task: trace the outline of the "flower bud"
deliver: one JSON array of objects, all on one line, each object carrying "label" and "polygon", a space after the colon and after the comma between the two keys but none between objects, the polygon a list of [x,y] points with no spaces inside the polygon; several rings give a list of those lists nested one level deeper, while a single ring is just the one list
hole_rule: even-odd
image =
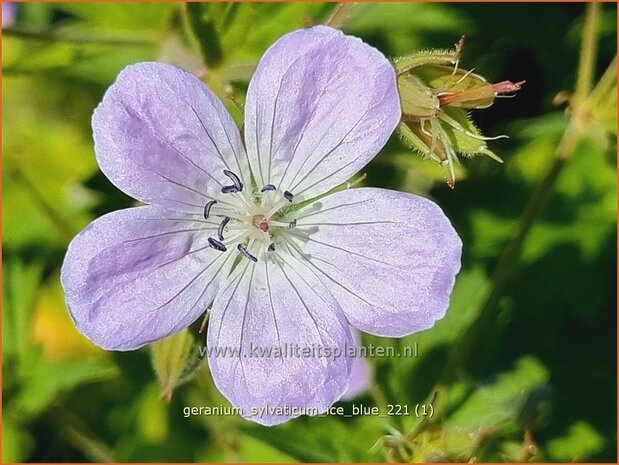
[{"label": "flower bud", "polygon": [[161,387],[161,398],[165,399],[169,402],[176,387],[190,380],[200,364],[200,356],[199,349],[190,331],[186,329],[160,340],[154,342],[151,346],[151,359],[152,365]]},{"label": "flower bud", "polygon": [[406,145],[438,163],[444,168],[448,185],[453,188],[455,183],[455,170],[454,165],[458,163],[458,154],[470,157],[481,154],[485,155],[499,162],[503,161],[487,147],[486,141],[507,136],[500,136],[493,138],[484,137],[467,114],[467,110],[487,108],[493,104],[497,95],[518,91],[524,82],[503,81],[495,84],[490,84],[480,75],[458,68],[460,54],[463,43],[463,37],[453,50],[427,50],[395,60],[394,64],[397,74],[397,80],[402,109],[402,121],[399,127],[399,134]]}]

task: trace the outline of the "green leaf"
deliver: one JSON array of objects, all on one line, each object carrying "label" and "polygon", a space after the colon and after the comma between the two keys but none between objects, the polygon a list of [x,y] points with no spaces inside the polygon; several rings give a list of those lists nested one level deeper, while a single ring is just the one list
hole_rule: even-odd
[{"label": "green leaf", "polygon": [[216,19],[222,17],[231,4],[215,3],[189,2],[186,7],[189,24],[199,45],[204,61],[209,68],[216,68],[221,65],[224,59],[224,54],[220,40]]},{"label": "green leaf", "polygon": [[21,78],[3,79],[3,94],[5,101],[3,124],[3,194],[2,202],[5,213],[3,222],[4,246],[8,249],[19,249],[31,244],[63,246],[82,228],[91,220],[91,216],[83,210],[92,205],[97,201],[80,184],[96,172],[97,168],[90,138],[74,124],[60,117],[52,118],[47,117],[47,112],[57,110],[59,106],[66,106],[62,94],[52,94],[29,79]]},{"label": "green leaf", "polygon": [[[300,462],[361,462],[374,461],[370,449],[381,434],[381,420],[377,417],[360,417],[365,421],[351,420],[333,417],[319,417],[307,418],[303,417],[282,425],[268,428],[254,424],[244,423],[242,429],[248,433]],[[352,428],[355,432],[354,439],[349,435]]]},{"label": "green leaf", "polygon": [[17,257],[6,257],[3,261],[3,274],[4,278],[2,283],[3,297],[2,325],[3,345],[3,353],[7,360],[11,357],[23,358],[29,346],[28,339],[32,313],[37,292],[41,281],[42,263],[25,264]]},{"label": "green leaf", "polygon": [[23,416],[34,416],[40,413],[61,393],[68,391],[80,384],[112,378],[119,373],[116,367],[110,360],[81,360],[77,359],[53,361],[43,358],[40,351],[33,348],[29,353],[27,358],[20,366],[19,376],[21,388],[12,400],[11,408]]},{"label": "green leaf", "polygon": [[478,313],[479,307],[488,289],[489,282],[485,273],[479,267],[470,270],[462,271],[457,277],[456,283],[451,298],[451,302],[444,318],[440,319],[433,327],[409,337],[418,341],[420,348],[430,349],[433,345],[450,344],[456,342],[462,333],[475,319]]},{"label": "green leaf", "polygon": [[168,411],[168,404],[161,398],[159,385],[152,383],[147,385],[138,402],[137,425],[141,437],[151,444],[160,444],[165,442],[169,438]]},{"label": "green leaf", "polygon": [[442,30],[452,32],[464,18],[455,9],[443,4],[436,5],[420,3],[410,4],[397,4],[368,3],[359,5],[347,23],[347,28],[352,30],[375,31],[393,31],[396,27],[408,28],[417,27],[421,30],[441,31]]},{"label": "green leaf", "polygon": [[239,453],[242,458],[243,456],[243,461],[259,463],[263,462],[278,463],[286,463],[295,462],[294,458],[278,449],[258,439],[246,434],[240,436],[239,447]]},{"label": "green leaf", "polygon": [[173,3],[131,3],[98,2],[89,4],[75,3],[54,3],[55,7],[65,12],[76,16],[75,20],[69,21],[68,26],[78,29],[93,31],[125,31],[136,35],[145,32],[163,30],[169,20],[171,12],[179,6]]},{"label": "green leaf", "polygon": [[506,421],[514,427],[518,420],[520,413],[528,394],[548,383],[549,374],[545,367],[536,359],[530,356],[525,356],[518,360],[513,370],[500,373],[492,381],[479,386],[453,414],[444,423],[446,428],[464,428],[472,431],[502,426]]},{"label": "green leaf", "polygon": [[235,55],[236,59],[250,59],[255,60],[259,57],[277,40],[286,33],[307,26],[313,19],[321,16],[325,9],[332,9],[331,5],[314,2],[283,2],[281,3],[263,3],[256,9],[256,13],[251,21],[247,31],[247,36],[243,48],[237,51]]},{"label": "green leaf", "polygon": [[[616,228],[617,200],[616,167],[614,162],[607,157],[607,153],[594,141],[588,140],[577,149],[569,163],[565,167],[555,185],[555,193],[551,199],[545,215],[531,232],[523,253],[523,262],[533,263],[551,250],[559,246],[571,244],[576,247],[583,260],[592,260],[598,257],[608,238]],[[547,135],[531,134],[532,140],[525,145],[516,157],[511,158],[508,168],[508,175],[515,181],[533,184],[539,174],[551,161],[554,149],[554,132],[551,125],[555,123],[550,120],[547,125],[541,126],[549,131]],[[507,227],[511,220],[507,220],[502,216],[491,219],[487,211],[483,223],[474,228],[480,233],[473,241],[487,249],[490,221],[499,228],[496,232],[504,232],[503,237],[508,237],[510,233]]]},{"label": "green leaf", "polygon": [[48,26],[52,17],[52,3],[38,2],[36,3],[24,3],[20,5],[20,11],[21,21],[26,24],[40,28],[44,28]]},{"label": "green leaf", "polygon": [[248,36],[253,28],[257,11],[256,5],[252,3],[240,2],[230,3],[222,22],[220,38],[225,57],[233,58],[237,51],[244,47]]},{"label": "green leaf", "polygon": [[545,448],[552,461],[561,462],[574,462],[587,461],[592,458],[604,448],[606,441],[590,424],[584,421],[579,421],[569,426],[566,436],[549,440]]},{"label": "green leaf", "polygon": [[4,415],[2,423],[2,463],[17,463],[26,461],[34,445],[34,439],[28,431],[17,423],[10,417],[10,416]]},{"label": "green leaf", "polygon": [[[7,77],[20,77],[25,76],[39,78],[49,87],[49,83],[61,78],[67,81],[80,81],[85,89],[87,84],[95,83],[108,86],[123,67],[136,62],[156,59],[154,42],[146,40],[108,35],[95,36],[91,33],[60,33],[52,31],[36,33],[34,39],[9,36],[3,39],[3,70]],[[56,90],[58,86],[52,86]]]}]

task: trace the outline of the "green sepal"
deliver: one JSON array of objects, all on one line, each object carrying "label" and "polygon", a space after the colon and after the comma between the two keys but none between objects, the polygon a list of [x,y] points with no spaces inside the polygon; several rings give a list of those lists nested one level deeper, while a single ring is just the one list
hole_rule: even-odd
[{"label": "green sepal", "polygon": [[458,60],[459,56],[459,52],[454,49],[453,50],[437,49],[426,49],[415,53],[401,57],[398,57],[393,60],[393,64],[398,74],[404,73],[411,70],[428,64],[447,65],[454,65]]},{"label": "green sepal", "polygon": [[420,78],[412,74],[408,73],[398,76],[397,80],[403,114],[410,118],[427,118],[435,116],[438,113],[440,106],[439,100],[430,88],[423,83]]},{"label": "green sepal", "polygon": [[456,67],[460,57],[462,48],[464,44],[464,36],[462,36],[453,49],[427,49],[421,50],[412,54],[393,59],[393,64],[398,74],[406,73],[406,72],[419,67],[432,64],[439,65],[451,65]]},{"label": "green sepal", "polygon": [[432,151],[432,138],[422,131],[420,123],[407,124],[403,122],[398,127],[398,134],[404,145],[411,149],[416,151],[425,158],[429,158],[439,163],[447,160],[448,156],[442,143],[436,138],[434,148]]},{"label": "green sepal", "polygon": [[462,108],[447,107],[442,110],[440,117],[441,121],[441,125],[447,133],[455,151],[469,157],[479,154],[484,154],[500,163],[504,162],[501,158],[488,149],[485,137]]},{"label": "green sepal", "polygon": [[192,378],[201,361],[199,348],[193,336],[189,330],[186,329],[158,341],[151,345],[151,360],[154,371],[161,386],[161,397],[169,401],[175,388],[188,381]]}]

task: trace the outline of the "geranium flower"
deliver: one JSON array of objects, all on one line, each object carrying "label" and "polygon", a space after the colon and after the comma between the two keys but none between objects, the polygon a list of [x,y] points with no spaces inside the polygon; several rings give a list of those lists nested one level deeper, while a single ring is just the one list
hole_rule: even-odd
[{"label": "geranium flower", "polygon": [[[460,263],[461,242],[446,217],[435,203],[414,195],[376,188],[353,188],[325,195],[363,168],[382,148],[401,118],[394,69],[383,55],[360,40],[322,26],[292,32],[278,40],[263,56],[248,88],[245,111],[244,140],[220,100],[192,74],[162,63],[140,63],[124,69],[92,116],[96,156],[102,171],[120,190],[149,205],[113,212],[94,221],[70,243],[61,276],[68,306],[77,328],[96,344],[110,350],[132,350],[187,327],[211,307],[207,333],[208,361],[216,386],[247,417],[264,424],[276,424],[303,413],[322,413],[347,390],[353,357],[342,356],[353,344],[349,326],[381,336],[403,336],[429,327],[444,314]],[[302,348],[295,356],[273,356],[268,348]],[[241,348],[236,354],[218,352],[214,349]],[[260,415],[251,409],[268,407]]]}]

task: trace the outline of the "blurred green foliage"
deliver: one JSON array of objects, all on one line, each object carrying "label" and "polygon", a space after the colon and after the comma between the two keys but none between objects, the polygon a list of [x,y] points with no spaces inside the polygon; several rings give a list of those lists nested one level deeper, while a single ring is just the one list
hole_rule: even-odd
[{"label": "blurred green foliage", "polygon": [[[380,461],[388,459],[407,461],[616,461],[616,83],[602,99],[595,120],[560,172],[541,216],[537,217],[508,283],[467,351],[466,363],[450,364],[467,330],[478,324],[500,252],[516,233],[527,201],[553,163],[555,150],[567,126],[568,116],[552,102],[558,92],[574,90],[584,12],[584,4],[521,4],[364,3],[345,13],[342,27],[393,57],[426,48],[449,48],[463,33],[468,37],[461,62],[492,81],[528,81],[515,99],[500,101],[473,116],[485,134],[507,133],[512,137],[489,145],[506,163],[501,166],[487,159],[465,160],[457,175],[461,180],[454,191],[445,185],[441,168],[411,153],[395,137],[367,168],[367,183],[432,196],[446,211],[464,241],[463,265],[447,316],[432,329],[398,340],[365,336],[364,343],[400,348],[418,343],[419,357],[371,359],[373,377],[370,389],[353,402],[385,408],[391,403],[411,406],[410,416],[301,418],[271,429],[233,417],[183,417],[183,407],[226,404],[202,363],[188,382],[169,366],[170,356],[188,357],[183,334],[163,345],[177,352],[156,355],[154,371],[148,350],[126,353],[103,353],[77,333],[64,306],[58,275],[67,243],[80,229],[100,214],[132,205],[134,201],[116,190],[96,168],[89,122],[92,111],[123,65],[145,60],[167,61],[196,73],[218,92],[239,123],[243,116],[232,100],[242,101],[253,68],[266,48],[286,31],[326,21],[335,4],[303,3],[245,4],[20,3],[16,23],[2,33],[3,158],[3,461]],[[616,7],[605,3],[601,9],[596,80],[616,54]],[[415,418],[414,405],[433,403],[434,417]],[[160,398],[167,384],[178,386],[169,404]]]}]

